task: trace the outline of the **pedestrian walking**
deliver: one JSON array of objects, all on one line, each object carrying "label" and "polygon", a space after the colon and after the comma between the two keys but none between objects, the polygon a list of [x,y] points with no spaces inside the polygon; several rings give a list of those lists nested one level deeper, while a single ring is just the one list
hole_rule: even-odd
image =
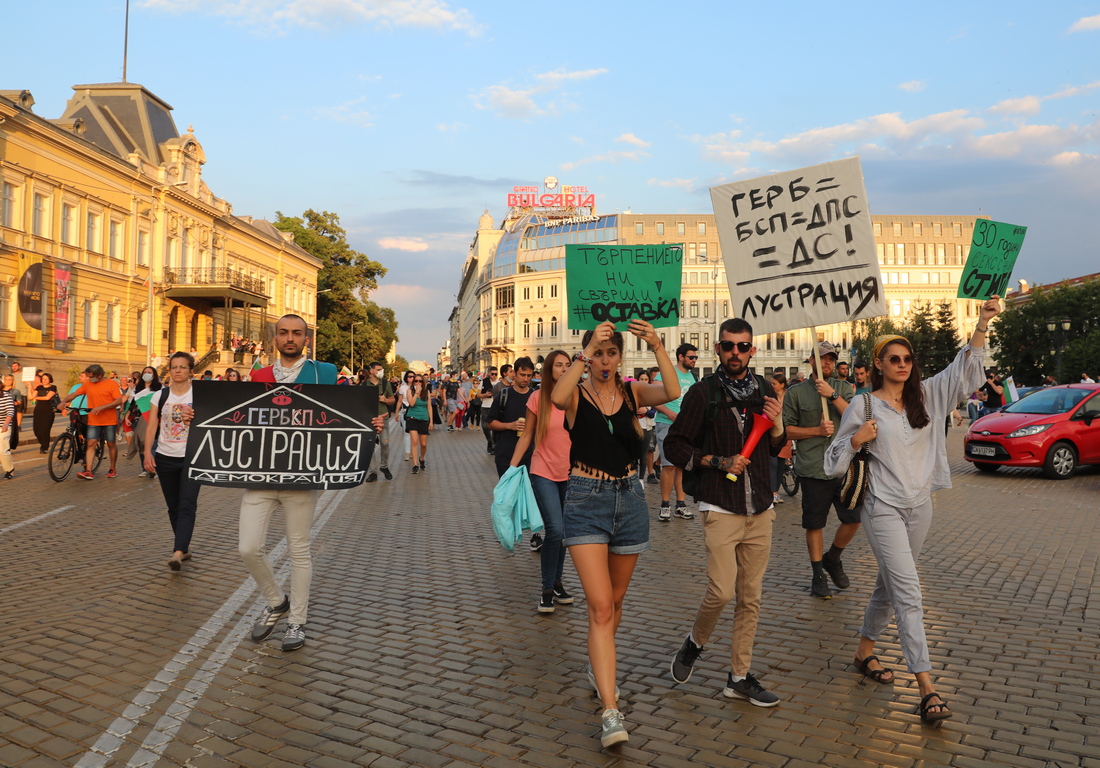
[{"label": "pedestrian walking", "polygon": [[[246,489],[241,502],[239,532],[239,552],[247,568],[259,587],[267,605],[252,628],[251,637],[256,643],[265,640],[285,616],[288,622],[281,646],[284,651],[295,650],[305,645],[309,595],[312,573],[310,529],[315,514],[318,492],[312,489]],[[276,321],[274,345],[278,355],[273,365],[252,371],[252,381],[283,384],[313,384],[336,385],[338,371],[334,365],[306,358],[303,353],[307,339],[308,325],[304,319],[294,314],[286,314]],[[277,584],[272,566],[264,551],[269,523],[274,512],[280,505],[283,509],[291,571],[289,597]]]},{"label": "pedestrian walking", "polygon": [[406,411],[406,430],[411,439],[412,475],[426,469],[425,460],[428,436],[434,427],[434,422],[431,411],[433,398],[430,392],[428,378],[416,373],[405,395]]},{"label": "pedestrian walking", "polygon": [[939,427],[956,403],[981,385],[988,323],[1001,311],[999,297],[994,295],[983,304],[974,333],[949,366],[922,383],[919,363],[908,340],[896,335],[878,337],[875,344],[870,396],[871,418],[866,421],[864,406],[850,408],[825,456],[825,469],[832,477],[842,477],[856,452],[870,443],[869,482],[864,505],[864,520],[867,537],[878,564],[876,583],[867,605],[853,662],[863,675],[885,685],[894,682],[894,672],[883,667],[874,653],[875,643],[888,627],[893,613],[908,670],[917,678],[921,700],[917,710],[923,723],[933,725],[952,716],[945,700],[936,693],[923,618],[922,596],[917,563],[932,520],[932,492],[951,487],[951,473],[947,461],[945,434]]},{"label": "pedestrian walking", "polygon": [[[723,321],[715,348],[720,364],[718,370],[690,388],[664,442],[672,462],[685,470],[699,472],[699,487],[696,496],[703,517],[708,586],[689,633],[669,666],[675,683],[687,682],[727,603],[736,598],[731,647],[731,663],[723,696],[745,699],[757,707],[774,707],[780,698],[765,689],[751,673],[753,647],[760,611],[764,576],[770,555],[775,512],[773,504],[770,460],[778,454],[785,441],[781,405],[771,384],[751,372],[750,365],[756,353],[751,325],[739,318]],[[774,424],[746,458],[744,444],[756,421],[763,414]],[[712,402],[719,406],[708,416]],[[741,479],[730,483],[729,474]]]},{"label": "pedestrian walking", "polygon": [[[384,377],[384,364],[380,362],[372,362],[365,373],[359,376],[363,386],[373,386],[378,388],[378,395],[372,416],[377,416],[383,419],[386,426],[378,432],[375,449],[372,455],[370,470],[365,482],[376,482],[380,470],[386,480],[392,480],[392,474],[388,465],[390,450],[390,433],[389,424],[393,421],[390,417],[390,408],[395,402],[395,395],[390,384]],[[378,470],[373,469],[377,462]]]},{"label": "pedestrian walking", "polygon": [[4,471],[3,480],[10,480],[14,478],[14,463],[10,454],[10,439],[9,434],[14,418],[14,400],[9,391],[5,389],[0,389],[0,469]]},{"label": "pedestrian walking", "polygon": [[541,549],[541,596],[537,608],[538,613],[553,613],[557,604],[572,604],[574,600],[563,584],[563,578],[566,550],[563,546],[563,511],[570,468],[570,436],[564,425],[565,412],[552,406],[553,389],[570,365],[570,355],[562,350],[555,350],[545,357],[542,386],[526,399],[526,426],[512,453],[511,466],[518,467],[533,445],[530,467],[530,481],[544,525]]},{"label": "pedestrian walking", "polygon": [[16,387],[15,376],[8,374],[3,377],[2,386],[12,400],[14,412],[8,435],[9,450],[14,451],[19,445],[22,418],[26,404],[26,398],[22,391]]},{"label": "pedestrian walking", "polygon": [[403,374],[402,381],[397,390],[397,409],[396,413],[398,421],[403,437],[402,443],[405,461],[411,461],[411,436],[406,427],[406,419],[407,405],[405,399],[406,395],[415,375],[412,371],[407,371]]},{"label": "pedestrian walking", "polygon": [[[631,320],[628,331],[651,346],[661,370],[663,384],[624,383],[621,374],[623,338],[610,321],[584,333],[582,350],[555,385],[551,398],[554,406],[565,411],[565,423],[571,437],[570,474],[563,511],[564,540],[581,581],[588,609],[589,681],[597,691],[603,707],[601,743],[606,747],[629,740],[617,700],[615,635],[622,617],[623,603],[639,554],[649,548],[649,522],[644,490],[637,474],[642,432],[635,413],[638,407],[659,405],[680,398],[679,378],[652,325],[642,320]],[[586,382],[580,381],[587,366],[590,376]]]},{"label": "pedestrian walking", "polygon": [[[494,433],[494,456],[498,477],[501,477],[510,465],[515,447],[524,431],[526,423],[527,403],[532,391],[530,383],[534,373],[534,365],[529,357],[520,357],[509,369],[513,376],[511,385],[501,387],[494,398],[487,417],[489,427]],[[532,451],[528,449],[520,463],[529,468]]]},{"label": "pedestrian walking", "polygon": [[193,356],[184,352],[176,352],[169,360],[169,387],[160,391],[149,407],[143,449],[143,467],[146,472],[158,476],[173,533],[173,552],[167,564],[172,571],[179,571],[184,561],[191,559],[190,546],[196,520],[200,484],[188,477],[188,464],[185,457],[189,427],[194,414],[191,382],[195,361]]},{"label": "pedestrian walking", "polygon": [[40,454],[48,454],[51,438],[51,434],[56,412],[55,406],[60,400],[58,392],[51,373],[41,372],[40,381],[30,399],[34,401],[33,415],[33,427],[35,436],[40,446]]},{"label": "pedestrian walking", "polygon": [[[654,425],[654,418],[657,409],[641,406],[637,410],[637,415],[642,431],[641,453],[639,459],[639,479],[656,485],[659,481],[654,474],[654,451],[656,444]],[[647,384],[652,383],[651,373],[647,371],[642,371],[637,378],[638,383]]]},{"label": "pedestrian walking", "polygon": [[[779,452],[770,458],[772,478],[773,504],[783,503],[779,493],[783,472],[792,455],[791,440],[785,440]],[[787,376],[782,370],[775,370],[772,375],[770,383],[781,408],[785,400],[787,389]],[[780,421],[783,416],[780,412]]]},{"label": "pedestrian walking", "polygon": [[[132,391],[128,408],[132,426],[134,439],[128,448],[125,458],[129,460],[136,456],[142,457],[140,463],[144,464],[145,442],[145,437],[148,421],[148,412],[155,394],[161,390],[163,385],[155,368],[147,366],[138,377]],[[156,473],[143,468],[138,476],[151,479],[156,477]]]},{"label": "pedestrian walking", "polygon": [[[848,510],[841,500],[841,481],[826,474],[823,465],[824,455],[855,392],[853,385],[834,376],[837,354],[834,345],[822,340],[818,345],[818,356],[821,361],[821,376],[817,376],[817,365],[814,354],[807,359],[812,371],[810,382],[791,387],[784,398],[783,419],[787,436],[797,442],[795,473],[800,479],[802,499],[802,520],[812,572],[811,595],[823,599],[831,599],[832,592],[828,584],[830,578],[839,589],[846,589],[851,583],[842,566],[842,553],[860,529],[860,509]],[[828,552],[824,552],[824,529],[828,522],[830,506],[835,510],[840,522]],[[828,402],[828,419],[822,409],[822,398]]]},{"label": "pedestrian walking", "polygon": [[87,419],[85,469],[77,474],[78,479],[94,480],[94,474],[90,469],[94,464],[95,451],[100,440],[104,441],[108,449],[110,467],[106,477],[111,478],[117,477],[116,465],[118,452],[116,443],[118,422],[117,407],[122,404],[123,399],[117,382],[106,377],[103,367],[95,363],[84,369],[85,379],[61,401],[62,406],[80,396],[85,396],[89,410]]},{"label": "pedestrian walking", "polygon": [[498,369],[494,366],[489,368],[486,376],[483,380],[479,397],[482,404],[481,408],[483,413],[481,423],[481,427],[486,440],[486,451],[488,455],[494,455],[494,432],[488,427],[488,410],[496,393],[496,386],[499,380]]},{"label": "pedestrian walking", "polygon": [[[677,517],[691,520],[695,513],[686,505],[686,496],[682,483],[682,470],[670,464],[664,449],[664,440],[679,411],[683,395],[697,381],[695,370],[698,359],[697,346],[684,342],[676,349],[676,360],[674,371],[680,386],[680,398],[673,401],[656,407],[657,413],[654,418],[656,439],[661,468],[660,482],[661,500],[658,519],[663,522],[669,522],[672,516],[671,499],[674,491],[676,498],[675,510]],[[654,382],[662,380],[664,372],[659,372]]]}]

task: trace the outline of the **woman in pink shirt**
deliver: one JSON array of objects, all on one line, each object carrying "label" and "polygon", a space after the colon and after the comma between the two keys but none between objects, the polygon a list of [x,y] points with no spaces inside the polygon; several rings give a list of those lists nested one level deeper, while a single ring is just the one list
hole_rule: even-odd
[{"label": "woman in pink shirt", "polygon": [[544,541],[541,552],[542,590],[537,612],[553,613],[556,604],[572,604],[574,599],[565,589],[562,582],[566,551],[562,545],[563,535],[563,510],[570,469],[570,437],[564,426],[565,412],[552,406],[551,394],[556,383],[572,363],[569,354],[557,349],[547,356],[543,365],[543,381],[540,389],[533,392],[527,402],[526,426],[514,450],[510,466],[519,466],[533,439],[535,444],[530,471],[531,484],[544,524]]}]

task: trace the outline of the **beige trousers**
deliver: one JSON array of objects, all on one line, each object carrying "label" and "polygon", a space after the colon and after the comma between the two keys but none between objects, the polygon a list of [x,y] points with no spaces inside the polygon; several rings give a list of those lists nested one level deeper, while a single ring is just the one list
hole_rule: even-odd
[{"label": "beige trousers", "polygon": [[239,552],[250,573],[259,586],[266,601],[272,608],[282,603],[284,596],[282,588],[277,584],[274,572],[264,550],[271,517],[278,505],[283,507],[291,569],[289,623],[305,624],[307,619],[309,593],[312,575],[310,530],[315,512],[318,494],[316,490],[267,489],[259,490],[245,490],[242,500],[239,524]]}]

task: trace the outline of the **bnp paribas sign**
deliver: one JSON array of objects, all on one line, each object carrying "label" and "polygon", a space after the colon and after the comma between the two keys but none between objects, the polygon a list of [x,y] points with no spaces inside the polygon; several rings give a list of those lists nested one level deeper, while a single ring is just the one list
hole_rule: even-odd
[{"label": "bnp paribas sign", "polygon": [[514,207],[541,209],[560,208],[595,207],[595,195],[584,186],[559,185],[555,177],[550,176],[545,179],[542,188],[536,185],[524,186],[514,186],[511,193],[507,194],[507,206]]}]

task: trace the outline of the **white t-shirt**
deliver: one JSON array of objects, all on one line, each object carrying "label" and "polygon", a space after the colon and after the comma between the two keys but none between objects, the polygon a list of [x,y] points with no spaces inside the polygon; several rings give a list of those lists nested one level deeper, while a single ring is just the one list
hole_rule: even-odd
[{"label": "white t-shirt", "polygon": [[[189,425],[182,420],[182,405],[192,406],[192,388],[189,386],[185,394],[180,395],[170,392],[162,410],[158,413],[159,423],[159,429],[158,442],[156,452],[165,456],[181,458],[185,456],[186,445],[189,429]],[[159,399],[153,402],[159,403]]]}]

